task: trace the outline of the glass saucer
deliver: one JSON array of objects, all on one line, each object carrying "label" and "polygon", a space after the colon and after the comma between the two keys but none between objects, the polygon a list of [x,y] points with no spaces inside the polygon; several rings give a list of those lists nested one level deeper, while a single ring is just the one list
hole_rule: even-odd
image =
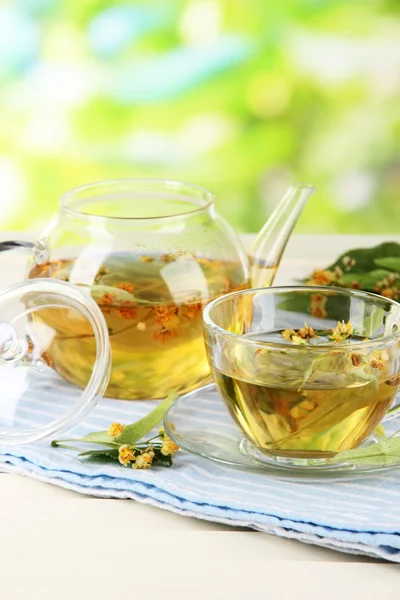
[{"label": "glass saucer", "polygon": [[[248,440],[244,438],[231,418],[214,384],[210,384],[180,397],[170,408],[164,419],[164,426],[167,433],[183,450],[215,462],[234,467],[267,474],[282,479],[297,479],[314,481],[341,479],[351,479],[372,476],[379,472],[400,467],[400,458],[387,464],[373,462],[360,464],[349,460],[332,462],[328,459],[311,460],[307,459],[299,459],[295,461],[262,453],[255,448]],[[400,418],[390,421],[390,429],[396,430],[400,428]],[[372,435],[364,444],[364,446],[378,441]]]}]

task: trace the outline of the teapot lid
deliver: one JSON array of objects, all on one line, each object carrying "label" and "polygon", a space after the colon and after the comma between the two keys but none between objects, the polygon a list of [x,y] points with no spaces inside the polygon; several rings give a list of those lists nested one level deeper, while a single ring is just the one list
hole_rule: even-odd
[{"label": "teapot lid", "polygon": [[[10,287],[0,293],[0,444],[21,444],[51,437],[70,428],[84,417],[96,404],[103,395],[109,380],[111,361],[111,354],[106,322],[97,304],[83,289],[62,281],[50,279],[32,279]],[[78,349],[92,356],[91,369],[87,372],[81,371],[82,388],[68,382],[69,374],[80,369]],[[77,333],[72,338],[70,334],[72,328]]]}]

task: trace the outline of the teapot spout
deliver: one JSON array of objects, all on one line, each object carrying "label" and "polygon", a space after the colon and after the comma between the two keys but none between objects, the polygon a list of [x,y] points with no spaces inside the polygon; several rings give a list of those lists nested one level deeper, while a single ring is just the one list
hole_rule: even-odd
[{"label": "teapot spout", "polygon": [[284,197],[262,228],[250,250],[250,279],[251,287],[255,288],[260,287],[267,287],[272,285],[278,267],[282,256],[291,233],[297,221],[311,194],[315,191],[315,187],[309,184],[302,183],[293,186],[289,188]]}]

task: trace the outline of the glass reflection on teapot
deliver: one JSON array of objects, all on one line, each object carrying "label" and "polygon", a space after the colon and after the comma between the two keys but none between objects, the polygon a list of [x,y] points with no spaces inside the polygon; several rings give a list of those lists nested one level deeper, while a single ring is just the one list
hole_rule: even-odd
[{"label": "glass reflection on teapot", "polygon": [[[0,252],[20,245],[33,249],[34,259],[28,278],[54,278],[63,280],[87,290],[99,306],[107,323],[112,353],[112,369],[106,396],[131,399],[163,398],[174,389],[182,393],[203,385],[211,378],[203,341],[202,311],[206,304],[220,295],[251,287],[271,285],[288,238],[313,188],[305,183],[291,188],[261,231],[247,258],[237,236],[226,222],[215,213],[213,196],[206,190],[196,186],[170,181],[146,180],[121,180],[102,182],[74,189],[62,197],[58,214],[50,224],[41,242],[0,242]],[[65,379],[85,388],[91,375],[96,349],[94,339],[85,322],[66,309],[58,313],[54,323],[54,312],[42,310],[40,318],[57,332],[48,351],[53,366]]]}]

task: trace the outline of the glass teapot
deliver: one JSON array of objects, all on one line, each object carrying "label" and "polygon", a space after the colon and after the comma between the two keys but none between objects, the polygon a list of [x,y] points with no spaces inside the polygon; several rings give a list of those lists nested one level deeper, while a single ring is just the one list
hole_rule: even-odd
[{"label": "glass teapot", "polygon": [[[61,280],[75,286],[95,301],[106,322],[112,354],[112,366],[106,396],[129,399],[162,398],[174,389],[182,393],[203,385],[211,378],[203,341],[202,311],[205,305],[217,296],[237,290],[271,285],[290,234],[314,187],[302,184],[291,187],[258,235],[248,258],[235,231],[215,212],[213,194],[200,187],[175,181],[143,180],[107,181],[83,186],[68,192],[61,198],[59,213],[50,223],[41,240],[36,242],[10,241],[0,243],[0,252],[20,247],[31,250],[33,259],[28,277]],[[35,312],[34,319],[53,333],[46,349],[46,361],[65,379],[84,389],[90,380],[98,351],[95,334],[87,319],[65,307],[51,308]]]}]

